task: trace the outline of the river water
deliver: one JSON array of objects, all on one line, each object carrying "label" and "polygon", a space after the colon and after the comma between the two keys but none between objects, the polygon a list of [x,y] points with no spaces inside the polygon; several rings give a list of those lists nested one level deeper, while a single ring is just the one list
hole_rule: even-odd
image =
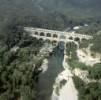
[{"label": "river water", "polygon": [[53,86],[55,82],[56,78],[57,77],[59,73],[63,71],[63,67],[62,64],[64,57],[64,50],[60,49],[58,45],[56,48],[55,47],[53,51],[55,52],[48,58],[48,68],[46,72],[45,73],[41,73],[39,76],[38,89],[38,98],[36,99],[41,100],[51,100],[51,98],[53,90]]}]

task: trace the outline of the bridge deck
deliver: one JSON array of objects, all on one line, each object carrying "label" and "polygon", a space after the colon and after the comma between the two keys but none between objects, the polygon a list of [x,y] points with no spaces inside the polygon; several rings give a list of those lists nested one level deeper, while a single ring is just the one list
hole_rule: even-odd
[{"label": "bridge deck", "polygon": [[36,32],[34,31],[39,32],[41,32],[55,34],[62,35],[69,36],[67,35],[75,37],[80,37],[89,38],[89,39],[93,37],[89,35],[86,35],[73,32],[68,32],[62,31],[52,30],[39,28],[27,27],[23,28],[27,31],[32,32]]},{"label": "bridge deck", "polygon": [[48,39],[51,40],[62,41],[66,42],[70,41],[74,41],[78,39],[81,41],[82,39],[86,39],[86,40],[94,38],[93,37],[89,35],[85,35],[72,32],[67,32],[52,30],[38,28],[26,27],[25,26],[24,30],[30,33],[31,33],[32,36],[38,38],[43,38],[44,40]]}]

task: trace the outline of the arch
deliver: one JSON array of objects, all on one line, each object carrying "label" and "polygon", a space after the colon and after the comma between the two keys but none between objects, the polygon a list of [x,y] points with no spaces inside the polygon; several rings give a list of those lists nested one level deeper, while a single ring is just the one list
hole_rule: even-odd
[{"label": "arch", "polygon": [[52,42],[48,39],[47,39],[44,41],[50,43]]},{"label": "arch", "polygon": [[73,37],[71,36],[68,38],[71,40],[73,40]]},{"label": "arch", "polygon": [[47,33],[46,35],[47,37],[51,37],[51,33]]},{"label": "arch", "polygon": [[57,41],[55,40],[53,40],[52,43],[57,43]]},{"label": "arch", "polygon": [[38,40],[38,38],[37,37],[33,37],[34,40]]},{"label": "arch", "polygon": [[42,32],[41,31],[40,36],[44,36],[46,35]]},{"label": "arch", "polygon": [[66,47],[70,47],[69,48],[73,46],[75,43],[76,42],[71,41],[73,42],[68,42],[66,43]]},{"label": "arch", "polygon": [[54,39],[52,42],[53,45],[56,45],[57,43],[56,39],[55,41]]},{"label": "arch", "polygon": [[54,39],[55,38],[58,38],[58,35],[57,34],[53,34]]},{"label": "arch", "polygon": [[44,41],[44,39],[43,38],[39,38],[39,41]]},{"label": "arch", "polygon": [[66,44],[67,52],[69,53],[76,50],[77,48],[77,46],[74,41],[70,42],[67,42]]},{"label": "arch", "polygon": [[74,40],[75,41],[80,41],[80,38],[79,37],[75,37]]},{"label": "arch", "polygon": [[38,35],[38,32],[33,33],[36,35]]},{"label": "arch", "polygon": [[60,35],[60,39],[66,39],[66,36],[64,35]]}]

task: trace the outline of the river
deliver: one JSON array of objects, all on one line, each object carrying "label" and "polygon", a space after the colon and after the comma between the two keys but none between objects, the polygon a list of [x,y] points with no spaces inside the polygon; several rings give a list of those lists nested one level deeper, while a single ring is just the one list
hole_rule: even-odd
[{"label": "river", "polygon": [[60,72],[61,73],[63,71],[63,67],[62,64],[64,57],[64,50],[61,50],[57,45],[56,49],[55,47],[53,51],[55,52],[48,58],[48,68],[46,72],[45,73],[41,73],[39,76],[38,89],[38,98],[36,99],[41,100],[51,100],[51,98],[53,90],[53,86],[55,82],[56,78]]}]

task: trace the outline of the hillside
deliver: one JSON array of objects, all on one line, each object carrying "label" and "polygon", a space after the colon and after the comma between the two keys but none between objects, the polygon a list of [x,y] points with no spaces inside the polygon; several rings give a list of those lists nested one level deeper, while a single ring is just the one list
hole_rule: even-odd
[{"label": "hillside", "polygon": [[32,13],[38,12],[37,13],[41,11],[42,13],[42,11],[47,12],[52,12],[57,11],[61,13],[64,13],[68,15],[68,14],[73,15],[71,14],[78,16],[87,14],[87,16],[101,16],[100,10],[101,8],[100,3],[101,5],[101,1],[99,0],[80,0],[82,1],[78,0],[49,0],[51,1],[47,0],[29,0],[31,1],[27,0],[1,0],[0,3],[0,11],[1,15],[3,13],[5,14],[6,13],[7,15],[8,11],[10,13],[16,13],[14,12],[15,10],[17,14],[19,12],[26,13],[30,12],[29,13],[31,14]]}]

